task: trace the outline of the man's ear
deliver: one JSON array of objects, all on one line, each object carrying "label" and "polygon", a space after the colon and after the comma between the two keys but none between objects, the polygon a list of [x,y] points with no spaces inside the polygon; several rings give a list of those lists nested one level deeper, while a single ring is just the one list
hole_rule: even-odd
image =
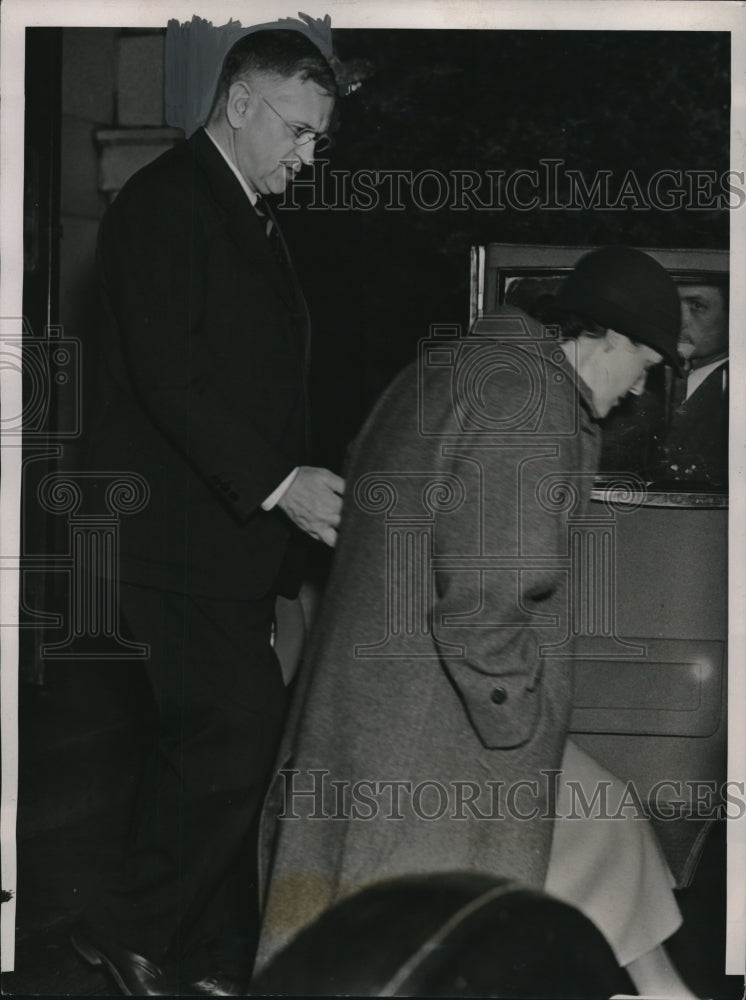
[{"label": "man's ear", "polygon": [[246,118],[254,102],[254,96],[250,85],[247,81],[238,79],[232,83],[228,92],[226,104],[226,117],[232,128],[241,128],[245,124]]}]

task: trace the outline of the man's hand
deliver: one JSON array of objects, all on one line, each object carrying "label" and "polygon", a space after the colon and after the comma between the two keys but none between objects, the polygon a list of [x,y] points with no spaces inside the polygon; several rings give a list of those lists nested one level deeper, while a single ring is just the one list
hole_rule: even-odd
[{"label": "man's hand", "polygon": [[337,528],[340,522],[344,480],[327,469],[301,466],[292,483],[277,504],[294,523],[313,538],[322,541],[333,548],[337,538]]}]

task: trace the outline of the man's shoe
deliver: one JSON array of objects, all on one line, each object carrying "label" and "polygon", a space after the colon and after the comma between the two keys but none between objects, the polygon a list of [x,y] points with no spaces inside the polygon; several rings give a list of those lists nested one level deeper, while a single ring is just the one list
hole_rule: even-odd
[{"label": "man's shoe", "polygon": [[226,974],[220,972],[216,972],[189,983],[184,992],[188,995],[221,996],[248,996],[247,991],[241,987],[237,981]]},{"label": "man's shoe", "polygon": [[176,992],[173,983],[160,968],[146,958],[109,942],[96,939],[86,930],[78,928],[71,935],[71,943],[80,956],[92,966],[102,966],[110,973],[123,994],[131,996],[174,996]]}]

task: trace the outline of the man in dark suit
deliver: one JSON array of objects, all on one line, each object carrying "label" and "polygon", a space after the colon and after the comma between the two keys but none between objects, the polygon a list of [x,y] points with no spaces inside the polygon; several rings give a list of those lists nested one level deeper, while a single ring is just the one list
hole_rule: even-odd
[{"label": "man in dark suit", "polygon": [[[74,942],[86,959],[109,970],[124,993],[166,996],[178,986],[197,994],[231,995],[238,987],[216,964],[226,883],[236,859],[251,852],[251,832],[284,720],[284,688],[270,639],[276,595],[297,593],[300,577],[299,550],[303,533],[334,545],[344,482],[328,470],[309,467],[307,419],[308,318],[304,301],[274,219],[262,196],[279,194],[325,140],[336,95],[335,77],[326,59],[303,32],[265,29],[244,36],[226,57],[212,114],[205,128],[137,173],[124,187],[102,223],[98,258],[110,323],[104,338],[100,404],[91,440],[91,469],[135,471],[149,484],[149,503],[121,524],[121,613],[134,639],[149,646],[148,673],[158,712],[158,730],[121,876],[98,901]],[[243,886],[246,907],[253,905],[249,883]]]},{"label": "man in dark suit", "polygon": [[684,378],[674,383],[670,422],[662,444],[657,475],[661,479],[687,482],[692,488],[726,489],[728,482],[729,333],[728,314],[728,282],[679,283],[682,317],[679,351],[688,366]]}]

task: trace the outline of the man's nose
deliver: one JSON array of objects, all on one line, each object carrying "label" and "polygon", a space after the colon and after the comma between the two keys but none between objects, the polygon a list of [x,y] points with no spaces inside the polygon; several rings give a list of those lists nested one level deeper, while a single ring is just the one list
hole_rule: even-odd
[{"label": "man's nose", "polygon": [[632,386],[629,391],[632,394],[638,396],[642,395],[645,389],[647,376],[647,372],[644,372]]},{"label": "man's nose", "polygon": [[296,153],[303,164],[308,165],[313,163],[315,151],[315,142],[312,141],[296,147]]}]

